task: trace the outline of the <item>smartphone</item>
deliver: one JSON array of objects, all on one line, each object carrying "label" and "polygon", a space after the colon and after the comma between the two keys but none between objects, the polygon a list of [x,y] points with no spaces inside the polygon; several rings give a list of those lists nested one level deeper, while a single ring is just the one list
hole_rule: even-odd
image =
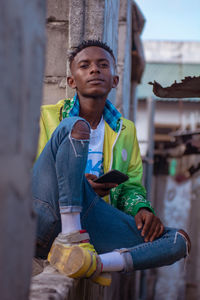
[{"label": "smartphone", "polygon": [[113,183],[120,184],[128,180],[130,178],[127,175],[117,170],[112,170],[106,173],[94,180],[94,182],[99,183]]}]

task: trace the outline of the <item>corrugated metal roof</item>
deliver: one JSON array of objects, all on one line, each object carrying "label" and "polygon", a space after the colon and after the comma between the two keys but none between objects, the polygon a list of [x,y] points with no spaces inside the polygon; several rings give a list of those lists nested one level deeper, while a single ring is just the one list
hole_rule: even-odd
[{"label": "corrugated metal roof", "polygon": [[[163,87],[167,87],[174,83],[174,81],[181,82],[181,81],[184,77],[191,76],[200,76],[200,64],[188,64],[168,63],[147,63],[145,69],[142,79],[142,83],[138,86],[138,98],[141,99],[152,97],[158,100],[160,100],[164,101],[169,100],[176,101],[176,99],[169,99],[159,98],[154,95],[152,91],[152,85],[149,85],[148,82],[156,81],[160,83]],[[200,101],[200,98],[185,98],[182,100],[187,101]]]}]

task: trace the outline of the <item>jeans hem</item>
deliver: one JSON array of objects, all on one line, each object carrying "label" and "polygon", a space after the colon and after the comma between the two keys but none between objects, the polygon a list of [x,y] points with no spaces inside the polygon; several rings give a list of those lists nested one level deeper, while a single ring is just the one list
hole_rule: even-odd
[{"label": "jeans hem", "polygon": [[82,209],[82,207],[80,206],[60,206],[60,212],[61,214],[68,213],[72,213],[76,212],[77,213],[81,213]]},{"label": "jeans hem", "polygon": [[121,249],[115,249],[114,251],[118,252],[122,255],[124,262],[124,268],[122,272],[123,273],[132,273],[134,269],[132,256],[131,255],[129,252],[129,249],[123,248]]}]

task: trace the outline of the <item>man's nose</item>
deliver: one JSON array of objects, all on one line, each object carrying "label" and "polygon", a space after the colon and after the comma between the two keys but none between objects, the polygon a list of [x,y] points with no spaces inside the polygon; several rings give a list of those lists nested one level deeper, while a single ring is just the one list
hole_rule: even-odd
[{"label": "man's nose", "polygon": [[100,73],[100,70],[97,64],[93,63],[95,64],[91,64],[90,73]]}]

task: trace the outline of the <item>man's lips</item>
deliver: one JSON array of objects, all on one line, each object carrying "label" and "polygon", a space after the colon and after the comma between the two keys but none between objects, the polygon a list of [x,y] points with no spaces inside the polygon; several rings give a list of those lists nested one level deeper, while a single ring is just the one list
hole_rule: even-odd
[{"label": "man's lips", "polygon": [[92,78],[94,79],[90,79],[86,82],[95,84],[99,83],[104,82],[104,80],[99,78]]}]

